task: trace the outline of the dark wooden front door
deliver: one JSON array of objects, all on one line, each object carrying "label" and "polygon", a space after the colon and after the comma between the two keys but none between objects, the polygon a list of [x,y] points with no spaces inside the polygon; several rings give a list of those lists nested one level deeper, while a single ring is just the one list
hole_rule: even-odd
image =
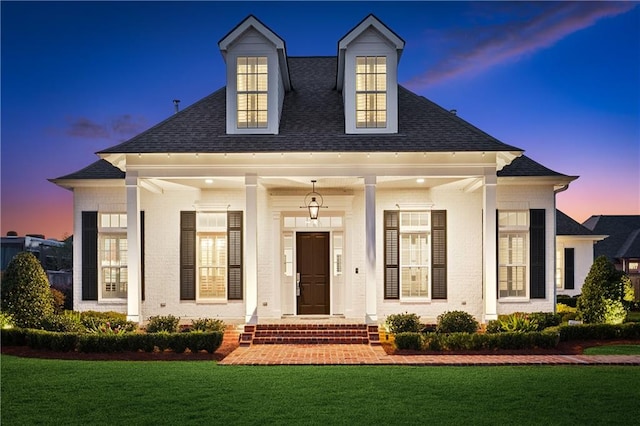
[{"label": "dark wooden front door", "polygon": [[330,314],[329,269],[329,232],[306,232],[297,234],[296,242],[297,258],[297,272],[299,276],[299,294],[297,298],[297,315]]}]

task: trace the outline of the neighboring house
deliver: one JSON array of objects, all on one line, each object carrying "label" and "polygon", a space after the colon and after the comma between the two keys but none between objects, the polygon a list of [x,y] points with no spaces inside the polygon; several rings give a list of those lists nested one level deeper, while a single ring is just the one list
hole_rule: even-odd
[{"label": "neighboring house", "polygon": [[607,235],[597,235],[592,231],[579,223],[559,210],[556,210],[556,286],[557,294],[573,296],[579,295],[584,281],[590,270],[594,259],[594,244],[605,239]]},{"label": "neighboring house", "polygon": [[594,257],[605,256],[612,262],[617,269],[625,272],[630,278],[634,287],[636,301],[640,301],[640,215],[593,215],[582,224],[595,233],[610,235],[605,239],[597,243],[594,247]]},{"label": "neighboring house", "polygon": [[464,310],[483,322],[514,311],[553,311],[555,306],[555,194],[577,178],[550,170],[522,154],[524,150],[499,141],[450,112],[397,84],[397,67],[406,42],[371,14],[339,40],[337,57],[289,57],[283,39],[251,15],[218,42],[226,67],[227,85],[130,140],[98,152],[100,160],[79,171],[51,181],[74,192],[75,310],[119,310],[136,322],[167,314],[188,318],[209,317],[248,323],[298,316],[338,316],[372,323],[384,321],[388,314],[414,312],[429,322],[445,311]]}]

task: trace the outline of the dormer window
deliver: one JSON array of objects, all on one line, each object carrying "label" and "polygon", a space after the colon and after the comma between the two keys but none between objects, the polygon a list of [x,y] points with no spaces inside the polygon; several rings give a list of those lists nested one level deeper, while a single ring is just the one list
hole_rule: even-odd
[{"label": "dormer window", "polygon": [[370,14],[338,42],[338,67],[336,89],[341,92],[344,105],[344,126],[346,134],[389,134],[398,133],[398,95],[397,72],[398,62],[404,46],[404,41],[374,16]]},{"label": "dormer window", "polygon": [[356,128],[383,128],[387,126],[387,69],[385,56],[356,56]]},{"label": "dormer window", "polygon": [[268,58],[265,56],[242,56],[237,58],[237,126],[239,129],[268,128]]}]

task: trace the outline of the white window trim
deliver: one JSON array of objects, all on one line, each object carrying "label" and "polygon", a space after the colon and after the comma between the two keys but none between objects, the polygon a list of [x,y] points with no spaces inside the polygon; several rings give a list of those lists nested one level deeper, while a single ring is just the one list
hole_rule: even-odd
[{"label": "white window trim", "polygon": [[[213,304],[228,303],[228,226],[226,215],[227,211],[197,211],[196,214],[196,303]],[[227,264],[224,266],[225,270],[225,292],[224,297],[203,297],[200,295],[201,291],[200,281],[201,255],[201,246],[200,241],[201,235],[214,235],[217,234],[224,234],[226,250],[227,250],[226,256]],[[212,214],[210,213],[225,215],[224,226],[216,227],[202,227],[200,224],[200,215],[205,214]]]},{"label": "white window trim", "polygon": [[[104,285],[105,286],[103,273],[102,258],[103,251],[102,248],[102,244],[103,238],[113,235],[116,235],[121,238],[127,238],[127,227],[103,227],[103,216],[108,215],[119,215],[121,220],[123,216],[126,222],[126,213],[122,212],[116,212],[106,211],[98,213],[98,233],[97,244],[98,280],[98,304],[123,304],[127,303],[128,291],[128,281],[127,284],[127,294],[121,297],[107,297],[104,295],[105,291]],[[126,254],[124,260],[128,260]]]},{"label": "white window trim", "polygon": [[[430,210],[408,210],[399,212],[398,223],[398,270],[399,294],[399,299],[400,303],[426,303],[431,302],[432,294],[432,240],[432,219]],[[415,234],[418,233],[427,233],[427,243],[428,261],[426,266],[428,269],[427,296],[403,296],[403,288],[402,271],[405,265],[402,260],[403,259],[402,252],[403,254],[402,234]],[[427,213],[428,217],[428,225],[425,227],[419,227],[412,229],[406,229],[403,233],[402,220],[402,215],[411,213]]]},{"label": "white window trim", "polygon": [[[529,281],[530,269],[530,216],[528,210],[520,209],[503,209],[498,212],[526,212],[526,226],[505,226],[501,227],[498,219],[498,272],[497,276],[498,282],[498,300],[504,302],[514,302],[529,301],[529,295],[530,285]],[[524,296],[500,296],[500,276],[499,269],[501,265],[499,256],[500,244],[500,237],[504,234],[523,234],[525,238],[524,245],[524,263],[521,265],[508,264],[504,266],[525,266],[524,283]]]}]

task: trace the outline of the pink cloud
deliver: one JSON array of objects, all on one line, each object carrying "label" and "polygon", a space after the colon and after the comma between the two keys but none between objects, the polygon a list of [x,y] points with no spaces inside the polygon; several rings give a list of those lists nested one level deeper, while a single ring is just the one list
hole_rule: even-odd
[{"label": "pink cloud", "polygon": [[462,75],[477,74],[499,64],[512,61],[550,46],[569,35],[592,25],[600,19],[614,16],[627,12],[638,5],[634,2],[561,2],[559,3],[539,3],[540,7],[525,9],[535,14],[524,21],[515,21],[515,13],[522,11],[516,8],[511,11],[505,10],[500,11],[511,15],[512,21],[502,24],[480,28],[470,37],[469,30],[448,36],[450,37],[442,42],[451,46],[451,52],[442,60],[425,72],[412,78],[404,85],[415,90],[431,86]]}]

